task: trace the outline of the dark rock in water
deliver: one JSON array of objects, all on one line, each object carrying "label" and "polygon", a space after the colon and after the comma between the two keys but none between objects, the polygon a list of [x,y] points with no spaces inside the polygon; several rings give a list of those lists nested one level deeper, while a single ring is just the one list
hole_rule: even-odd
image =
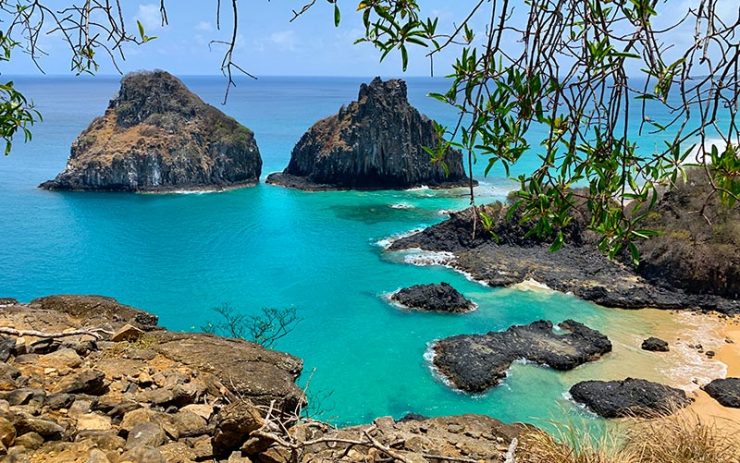
[{"label": "dark rock in water", "polygon": [[584,404],[592,411],[605,418],[628,417],[634,416],[649,417],[671,413],[677,409],[687,406],[691,401],[683,390],[640,379],[628,378],[622,381],[586,381],[578,383],[570,388],[570,393],[575,401]]},{"label": "dark rock in water", "polygon": [[724,379],[716,379],[704,386],[703,390],[725,407],[740,408],[740,378],[726,378]]},{"label": "dark rock in water", "polygon": [[462,313],[471,311],[475,308],[475,304],[467,299],[453,287],[447,283],[437,284],[417,285],[399,290],[391,296],[391,300],[411,309],[456,313]]},{"label": "dark rock in water", "polygon": [[606,257],[598,250],[593,238],[581,221],[574,219],[564,233],[567,242],[558,252],[550,252],[548,241],[535,237],[527,237],[527,228],[516,220],[508,221],[505,206],[499,205],[485,206],[485,212],[494,219],[493,231],[499,240],[494,240],[491,234],[481,230],[479,225],[474,235],[473,230],[474,216],[471,209],[451,214],[449,219],[412,235],[399,238],[388,247],[391,252],[415,248],[431,251],[451,252],[455,256],[450,265],[493,287],[514,285],[531,278],[557,291],[568,292],[602,306],[635,309],[650,307],[673,310],[690,309],[714,310],[727,314],[740,314],[740,300],[727,298],[713,294],[692,294],[688,289],[658,285],[636,273],[634,268]]},{"label": "dark rock in water", "polygon": [[309,190],[348,189],[402,189],[424,185],[432,187],[449,187],[467,185],[467,180],[460,151],[448,149],[444,160],[448,171],[440,163],[434,163],[424,147],[435,148],[440,141],[431,120],[421,114],[408,103],[406,83],[401,80],[384,81],[376,77],[369,85],[363,84],[360,89],[358,100],[341,109],[338,114],[319,121],[305,133],[293,150],[288,167],[281,173],[270,174],[266,182],[284,186]]},{"label": "dark rock in water", "polygon": [[506,375],[506,371],[515,360],[522,359],[546,365],[558,370],[570,370],[586,362],[595,360],[612,350],[612,344],[606,336],[582,324],[572,320],[566,320],[558,325],[566,332],[562,334],[553,333],[553,322],[541,320],[530,324],[513,326],[502,332],[491,332],[481,335],[460,335],[440,340],[434,344],[434,366],[458,388],[464,391],[478,393],[498,384]]},{"label": "dark rock in water", "polygon": [[64,171],[53,180],[44,183],[39,187],[52,190],[145,191],[162,191],[182,189],[219,189],[257,184],[261,172],[262,160],[252,132],[190,92],[180,80],[163,71],[129,74],[123,78],[119,93],[110,103],[105,115],[96,119],[73,143],[69,160]]},{"label": "dark rock in water", "polygon": [[644,340],[641,346],[643,350],[651,351],[664,352],[669,352],[669,346],[667,342],[661,339],[654,337],[649,337],[648,339]]}]

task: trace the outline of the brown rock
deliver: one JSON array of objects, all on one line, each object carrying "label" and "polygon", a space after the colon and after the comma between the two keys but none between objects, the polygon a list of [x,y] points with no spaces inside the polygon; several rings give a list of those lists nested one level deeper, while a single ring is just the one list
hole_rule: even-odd
[{"label": "brown rock", "polygon": [[53,368],[59,370],[70,368],[76,368],[80,366],[82,362],[82,360],[75,350],[64,348],[48,354],[39,357],[36,363],[39,367],[46,368]]},{"label": "brown rock", "polygon": [[107,451],[115,451],[125,448],[126,440],[119,436],[117,434],[115,430],[110,430],[106,431],[79,431],[76,438],[77,441],[88,441],[98,448]]},{"label": "brown rock", "polygon": [[158,449],[149,447],[136,447],[124,453],[119,459],[119,463],[167,463],[164,457]]},{"label": "brown rock", "polygon": [[15,440],[15,445],[21,446],[30,451],[35,450],[39,448],[43,445],[44,441],[43,437],[37,433],[33,432],[29,432],[19,436]]},{"label": "brown rock", "polygon": [[206,420],[202,417],[192,412],[179,410],[172,418],[175,426],[180,437],[193,437],[205,434],[209,431],[208,429]]},{"label": "brown rock", "polygon": [[5,418],[0,417],[0,441],[6,448],[12,446],[16,438],[16,429],[12,422]]},{"label": "brown rock", "polygon": [[126,324],[115,332],[111,338],[111,341],[116,342],[120,342],[125,341],[132,342],[138,340],[144,333],[144,331],[130,324]]},{"label": "brown rock", "polygon": [[166,438],[163,428],[159,424],[150,422],[137,424],[129,433],[125,448],[128,449],[134,449],[138,447],[157,447],[161,445],[165,442]]},{"label": "brown rock", "polygon": [[89,457],[86,463],[111,463],[107,456],[104,452],[98,449],[92,449],[90,452]]},{"label": "brown rock", "polygon": [[220,410],[215,418],[216,428],[216,432],[213,439],[213,444],[214,452],[218,455],[225,456],[230,454],[234,450],[239,449],[242,444],[248,439],[251,432],[256,430],[263,426],[264,421],[258,409],[250,401],[244,400],[229,404]]},{"label": "brown rock", "polygon": [[30,432],[34,432],[49,440],[61,439],[65,432],[65,428],[55,421],[43,418],[38,418],[25,414],[18,414],[15,419],[15,426],[18,434],[24,434]]},{"label": "brown rock", "polygon": [[210,419],[214,412],[214,407],[210,405],[204,404],[191,404],[183,407],[181,409],[182,412],[191,412],[201,417],[206,421]]},{"label": "brown rock", "polygon": [[77,419],[76,427],[77,431],[105,431],[110,430],[112,426],[110,417],[92,413],[79,416]]},{"label": "brown rock", "polygon": [[105,391],[105,374],[99,371],[91,369],[83,369],[78,372],[64,378],[52,388],[54,392],[73,393],[81,393],[95,395],[102,395]]}]

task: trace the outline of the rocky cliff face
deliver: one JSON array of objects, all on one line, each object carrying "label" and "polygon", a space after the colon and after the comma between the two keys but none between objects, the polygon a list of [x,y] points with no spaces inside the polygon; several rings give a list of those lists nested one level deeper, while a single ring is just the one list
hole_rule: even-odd
[{"label": "rocky cliff face", "polygon": [[421,114],[408,103],[406,83],[401,80],[390,80],[385,82],[376,77],[369,85],[363,84],[360,89],[358,100],[341,109],[338,114],[319,121],[303,136],[293,150],[289,166],[281,173],[272,174],[267,181],[274,184],[310,190],[333,189],[401,189],[424,185],[435,187],[460,186],[467,182],[460,152],[451,149],[447,151],[445,161],[448,173],[440,163],[432,163],[430,156],[422,147],[436,147],[439,141],[431,120]]},{"label": "rocky cliff face", "polygon": [[262,160],[252,132],[190,92],[180,80],[163,71],[130,74],[123,78],[119,94],[111,101],[105,114],[97,119],[74,141],[67,167],[55,179],[41,184],[42,188],[57,190],[148,191],[180,189],[216,189],[257,184],[261,172]]}]

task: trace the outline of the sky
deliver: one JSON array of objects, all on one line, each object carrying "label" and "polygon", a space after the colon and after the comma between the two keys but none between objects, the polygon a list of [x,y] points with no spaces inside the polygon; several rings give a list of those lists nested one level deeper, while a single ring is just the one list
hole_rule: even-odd
[{"label": "sky", "polygon": [[[239,32],[234,61],[252,74],[267,76],[283,75],[288,76],[429,76],[430,64],[423,49],[416,47],[411,50],[409,67],[406,73],[402,72],[399,54],[393,53],[381,64],[378,51],[368,44],[353,44],[363,31],[360,14],[355,11],[357,0],[338,0],[343,12],[340,27],[334,27],[333,6],[324,0],[318,0],[309,12],[292,22],[292,10],[300,8],[307,0],[241,0],[240,5]],[[230,9],[226,8],[230,2],[225,0],[220,32],[216,26],[216,0],[166,0],[170,25],[162,28],[158,0],[141,1],[123,0],[125,17],[132,29],[138,20],[145,26],[146,34],[158,38],[141,46],[130,45],[125,48],[126,60],[118,63],[123,72],[151,69],[163,69],[179,75],[219,75],[224,48],[220,46],[208,46],[212,40],[227,40],[231,32]],[[440,28],[447,30],[467,15],[475,2],[471,0],[418,0],[425,16],[440,17]],[[39,61],[43,71],[50,75],[70,74],[70,54],[58,34],[41,36],[40,45],[48,54]],[[10,63],[0,63],[0,73],[15,75],[41,74],[32,61],[17,52]],[[660,23],[667,24],[675,20],[699,0],[669,0],[661,9]],[[435,59],[435,70],[438,75],[447,74],[459,48],[442,54]],[[479,41],[484,39],[486,14],[480,14],[472,22]],[[690,31],[676,30],[672,37],[678,49],[693,37]],[[726,9],[728,16],[737,17],[737,0],[719,0],[721,8]],[[116,69],[103,57],[99,74],[116,74]],[[515,19],[525,8],[522,0],[515,10]],[[504,45],[514,48],[516,43]]]}]

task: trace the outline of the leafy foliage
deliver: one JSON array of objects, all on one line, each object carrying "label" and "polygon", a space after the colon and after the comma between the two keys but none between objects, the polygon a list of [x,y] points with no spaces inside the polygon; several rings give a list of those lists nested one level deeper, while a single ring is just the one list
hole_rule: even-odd
[{"label": "leafy foliage", "polygon": [[[25,96],[16,89],[12,80],[4,83],[0,83],[0,136],[5,143],[4,154],[7,155],[11,152],[14,135],[19,131],[23,134],[25,141],[31,141],[32,135],[29,127],[42,117],[28,101]],[[0,62],[6,61],[10,61],[13,48],[18,44],[0,31]]]},{"label": "leafy foliage", "polygon": [[[718,0],[697,0],[677,23],[659,28],[661,12],[676,6],[660,0],[622,0],[611,2],[568,0],[530,0],[523,5],[505,0],[476,0],[463,21],[444,30],[437,17],[424,17],[421,2],[413,0],[363,0],[357,7],[365,26],[364,36],[357,41],[375,45],[382,60],[395,50],[400,54],[403,70],[408,67],[410,46],[423,47],[431,61],[444,49],[456,48],[460,51],[449,76],[453,84],[447,92],[430,96],[453,107],[460,115],[455,126],[439,128],[448,141],[435,149],[437,161],[449,145],[467,152],[471,177],[473,163],[483,159],[486,175],[499,164],[509,176],[510,168],[525,156],[537,155],[541,164],[533,173],[517,177],[520,185],[516,205],[535,226],[537,233],[554,236],[553,251],[564,242],[556,230],[567,226],[573,215],[569,213],[581,199],[586,201],[590,212],[589,228],[601,234],[600,248],[613,258],[625,248],[636,261],[640,253],[635,243],[654,234],[640,224],[654,205],[659,187],[677,182],[689,160],[717,167],[707,172],[714,192],[731,208],[740,194],[739,130],[736,121],[740,83],[737,64],[740,54],[736,38],[740,30],[740,11],[735,19],[719,17]],[[663,148],[649,151],[636,143],[643,133],[661,133],[669,139]],[[674,50],[672,34],[692,28],[695,39],[682,49]],[[666,125],[652,120],[647,112],[649,107],[662,106],[673,118]],[[530,128],[542,127],[546,135],[535,145]],[[481,15],[486,23],[485,30],[476,31],[473,23]],[[641,107],[641,119],[632,120],[629,108]],[[586,194],[579,198],[572,188],[586,186]],[[628,75],[630,69],[641,69],[641,80]],[[635,202],[630,215],[624,213],[625,204]],[[470,187],[471,204],[475,205],[475,191]],[[719,141],[710,144],[710,135]]]}]

